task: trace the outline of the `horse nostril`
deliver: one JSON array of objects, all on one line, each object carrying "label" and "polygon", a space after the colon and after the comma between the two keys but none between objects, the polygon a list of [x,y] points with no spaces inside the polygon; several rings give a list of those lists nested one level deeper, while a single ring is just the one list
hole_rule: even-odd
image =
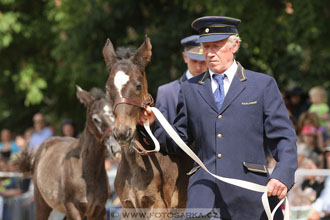
[{"label": "horse nostril", "polygon": [[126,127],[126,137],[127,139],[131,137],[132,131],[133,130],[129,127]]},{"label": "horse nostril", "polygon": [[116,140],[118,141],[125,142],[129,142],[132,137],[131,138],[132,133],[132,129],[128,126],[121,126],[119,127],[115,127],[113,131],[113,135]]}]

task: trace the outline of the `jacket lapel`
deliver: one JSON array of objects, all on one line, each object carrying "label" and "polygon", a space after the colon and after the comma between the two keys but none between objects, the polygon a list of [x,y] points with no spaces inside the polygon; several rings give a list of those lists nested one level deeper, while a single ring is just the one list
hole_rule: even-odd
[{"label": "jacket lapel", "polygon": [[180,78],[179,81],[180,84],[187,80],[187,77],[185,72]]},{"label": "jacket lapel", "polygon": [[245,86],[243,82],[246,80],[246,75],[245,77],[244,69],[241,65],[241,64],[237,62],[238,66],[237,70],[232,82],[226,95],[221,109],[220,110],[220,115],[223,111],[227,110],[226,109],[236,98],[245,88]]},{"label": "jacket lapel", "polygon": [[206,103],[213,109],[217,112],[219,111],[214,100],[214,98],[211,87],[211,81],[209,71],[206,71],[200,81],[198,81],[199,85],[198,91]]}]

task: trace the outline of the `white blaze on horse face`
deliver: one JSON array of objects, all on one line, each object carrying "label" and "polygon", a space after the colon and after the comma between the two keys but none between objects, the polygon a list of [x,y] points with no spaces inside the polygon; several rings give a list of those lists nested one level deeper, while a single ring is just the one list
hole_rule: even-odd
[{"label": "white blaze on horse face", "polygon": [[123,98],[122,93],[121,95],[121,91],[124,86],[129,80],[129,75],[128,75],[124,72],[120,70],[120,71],[117,72],[114,78],[114,83],[118,91],[121,98]]},{"label": "white blaze on horse face", "polygon": [[93,120],[95,125],[99,132],[100,133],[102,133],[102,131],[101,127],[102,121],[100,117],[96,114],[93,114],[92,117]]},{"label": "white blaze on horse face", "polygon": [[103,109],[105,113],[104,114],[109,117],[109,118],[111,121],[112,122],[116,121],[115,120],[111,110],[109,106],[107,105],[105,105]]}]

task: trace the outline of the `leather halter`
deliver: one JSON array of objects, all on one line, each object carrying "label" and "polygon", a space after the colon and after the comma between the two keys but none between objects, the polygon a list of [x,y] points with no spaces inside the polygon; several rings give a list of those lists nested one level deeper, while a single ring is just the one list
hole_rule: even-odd
[{"label": "leather halter", "polygon": [[[116,99],[114,104],[113,113],[115,116],[115,111],[118,105],[121,104],[127,104],[135,106],[142,109],[146,109],[147,106],[154,106],[154,101],[151,95],[148,93],[147,97],[143,102],[132,99],[126,98],[120,98]],[[148,153],[146,149],[141,145],[139,141],[135,139],[132,146],[135,151],[141,155],[148,155]]]},{"label": "leather halter", "polygon": [[119,98],[115,100],[114,107],[113,111],[115,115],[115,113],[116,109],[119,104],[127,104],[131,105],[144,109],[148,106],[152,106],[154,105],[154,101],[151,95],[149,94],[148,94],[146,99],[142,102],[143,101],[138,101],[133,99],[125,98]]},{"label": "leather halter", "polygon": [[111,127],[107,128],[107,129],[103,134],[100,140],[101,143],[103,144],[106,137],[110,132],[112,132],[113,129]]},{"label": "leather halter", "polygon": [[125,98],[119,98],[115,100],[114,108],[113,112],[115,112],[116,109],[119,104],[127,104],[135,106],[143,109],[147,107],[146,106],[144,103],[131,99]]},{"label": "leather halter", "polygon": [[95,135],[97,141],[99,144],[104,145],[104,141],[105,139],[109,134],[110,133],[112,132],[113,128],[110,127],[106,129],[102,136],[101,137],[100,139],[98,134],[97,137],[96,137],[94,132],[92,128],[88,127],[87,126],[88,131],[93,134],[94,134],[94,137]]},{"label": "leather halter", "polygon": [[150,154],[148,152],[142,145],[139,141],[135,139],[132,145],[132,147],[138,154],[142,155],[146,155]]}]

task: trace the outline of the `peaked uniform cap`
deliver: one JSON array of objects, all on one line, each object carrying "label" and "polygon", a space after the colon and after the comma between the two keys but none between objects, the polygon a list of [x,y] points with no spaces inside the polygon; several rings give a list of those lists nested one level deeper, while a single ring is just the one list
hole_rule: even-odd
[{"label": "peaked uniform cap", "polygon": [[181,42],[181,43],[184,47],[184,54],[189,58],[195,60],[201,61],[205,61],[205,59],[202,47],[200,43],[198,42],[199,36],[200,35],[193,35],[182,39]]},{"label": "peaked uniform cap", "polygon": [[198,42],[202,43],[205,42],[213,42],[222,40],[228,38],[229,36],[238,34],[238,30],[237,28],[242,20],[234,18],[223,16],[207,16],[199,18],[192,22],[192,28],[193,28],[199,32],[199,34],[200,38],[199,38]]}]

